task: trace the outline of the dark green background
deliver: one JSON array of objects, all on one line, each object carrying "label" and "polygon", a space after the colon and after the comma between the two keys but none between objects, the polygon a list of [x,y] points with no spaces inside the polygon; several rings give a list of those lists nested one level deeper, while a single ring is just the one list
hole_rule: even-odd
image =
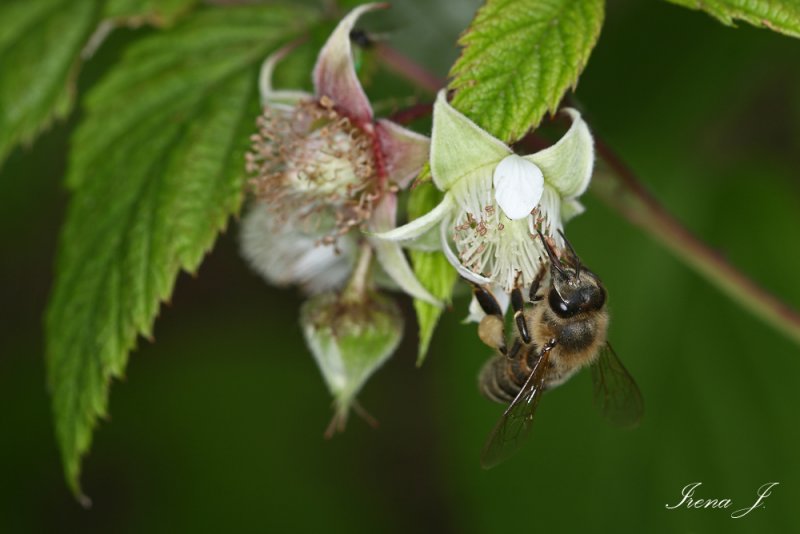
[{"label": "dark green background", "polygon": [[[734,304],[641,233],[589,196],[587,213],[569,225],[569,235],[587,263],[603,277],[611,296],[611,340],[644,392],[647,416],[638,431],[622,431],[606,425],[592,409],[587,372],[544,397],[531,440],[521,454],[489,473],[478,468],[478,451],[502,409],[477,395],[475,373],[489,355],[476,338],[474,326],[459,324],[467,308],[463,298],[445,315],[424,368],[415,369],[415,325],[406,299],[407,337],[397,354],[367,385],[360,400],[382,423],[376,432],[355,418],[346,433],[326,443],[321,436],[330,416],[329,399],[315,365],[305,350],[297,321],[299,298],[295,291],[271,289],[249,271],[237,254],[235,225],[224,235],[196,278],[182,275],[171,303],[162,310],[153,344],[144,341],[132,356],[126,379],[112,386],[111,419],[100,424],[82,481],[95,506],[86,512],[73,501],[64,484],[52,428],[43,367],[41,318],[50,284],[58,230],[67,197],[62,186],[70,135],[81,111],[25,149],[16,150],[0,174],[0,314],[0,529],[4,532],[197,532],[291,530],[323,532],[787,532],[796,527],[800,485],[798,411],[800,371],[799,348]],[[757,281],[790,303],[800,306],[800,239],[800,42],[762,30],[725,28],[704,15],[660,2],[610,2],[605,28],[576,94],[595,132],[615,148],[673,213]],[[468,23],[477,2],[396,2],[393,13],[365,20],[393,31],[395,45],[443,76],[456,55],[455,37]],[[80,77],[83,91],[109,68],[136,32],[118,32]],[[666,510],[690,482],[702,482],[698,497],[733,499],[730,510]],[[760,484],[779,481],[765,507],[738,521],[728,517],[731,510],[750,505]]]}]

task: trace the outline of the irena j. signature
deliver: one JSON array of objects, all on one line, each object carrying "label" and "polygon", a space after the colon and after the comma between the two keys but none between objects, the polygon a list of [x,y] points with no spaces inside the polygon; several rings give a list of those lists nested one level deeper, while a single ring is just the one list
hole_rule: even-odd
[{"label": "irena j. signature", "polygon": [[[732,502],[729,498],[716,499],[703,499],[695,498],[694,494],[696,489],[702,485],[701,481],[685,485],[681,492],[682,499],[674,505],[666,504],[666,508],[672,510],[684,507],[688,509],[711,508],[722,509],[726,509],[732,506]],[[757,508],[761,508],[765,506],[764,502],[771,494],[772,488],[778,485],[778,482],[769,482],[760,486],[756,492],[756,499],[750,506],[738,509],[734,511],[730,514],[732,518],[737,519],[744,517]]]}]

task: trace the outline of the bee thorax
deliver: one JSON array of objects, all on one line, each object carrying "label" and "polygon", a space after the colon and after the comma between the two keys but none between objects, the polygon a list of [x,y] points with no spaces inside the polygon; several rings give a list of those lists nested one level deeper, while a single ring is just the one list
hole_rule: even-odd
[{"label": "bee thorax", "polygon": [[581,351],[586,349],[597,342],[597,337],[602,334],[598,330],[597,325],[595,320],[586,320],[573,322],[563,325],[557,338],[562,352],[568,352]]}]

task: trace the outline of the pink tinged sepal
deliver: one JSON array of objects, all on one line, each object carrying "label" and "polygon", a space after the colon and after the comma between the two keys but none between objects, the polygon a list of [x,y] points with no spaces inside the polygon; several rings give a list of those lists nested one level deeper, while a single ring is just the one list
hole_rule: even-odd
[{"label": "pink tinged sepal", "polygon": [[[413,297],[430,303],[438,307],[442,307],[442,303],[427,291],[414,274],[399,244],[395,242],[387,241],[371,235],[369,239],[381,266],[394,282],[405,292]],[[396,208],[396,195],[386,195],[376,207],[370,222],[370,231],[375,232],[390,230],[395,226]]]},{"label": "pink tinged sepal", "polygon": [[367,12],[388,7],[386,3],[372,3],[359,6],[351,11],[338,25],[320,52],[312,74],[316,98],[326,97],[332,100],[336,110],[360,125],[371,123],[373,115],[369,101],[357,77],[352,56],[350,33],[359,17]]},{"label": "pink tinged sepal", "polygon": [[312,99],[312,95],[300,90],[277,90],[272,87],[272,79],[276,65],[290,52],[295,48],[296,44],[289,44],[276,51],[265,59],[262,64],[259,76],[259,89],[262,105],[267,105],[290,108],[295,106],[299,101]]},{"label": "pink tinged sepal", "polygon": [[378,119],[376,126],[376,131],[385,160],[386,170],[390,180],[405,190],[424,164],[428,161],[430,145],[430,140],[426,137],[385,119]]}]

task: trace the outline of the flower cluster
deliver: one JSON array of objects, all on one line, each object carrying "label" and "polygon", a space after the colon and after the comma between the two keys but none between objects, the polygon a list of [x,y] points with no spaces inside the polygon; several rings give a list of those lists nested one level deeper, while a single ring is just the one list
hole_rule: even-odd
[{"label": "flower cluster", "polygon": [[[300,285],[312,296],[303,307],[301,320],[306,340],[334,397],[336,412],[332,429],[341,427],[364,382],[394,352],[402,334],[402,317],[394,302],[379,293],[376,286],[398,289],[415,298],[441,306],[416,277],[400,247],[434,240],[459,274],[472,283],[490,287],[504,306],[514,286],[530,284],[548,257],[540,236],[561,248],[563,222],[584,210],[577,200],[589,184],[594,160],[592,135],[576,110],[566,109],[573,125],[555,145],[534,154],[521,156],[452,107],[441,90],[434,105],[432,140],[385,119],[376,119],[353,65],[350,35],[360,15],[385,5],[368,4],[357,7],[340,22],[319,53],[312,75],[314,94],[272,88],[273,69],[291,51],[287,47],[266,58],[259,81],[263,107],[246,161],[254,198],[242,225],[242,252],[256,270],[275,285]],[[434,183],[444,194],[442,202],[427,214],[396,228],[398,192],[406,187],[428,161]],[[478,320],[483,314],[473,301],[471,318]]]},{"label": "flower cluster", "polygon": [[[300,285],[312,296],[303,307],[301,321],[305,338],[334,397],[335,417],[330,429],[341,429],[351,406],[358,408],[354,397],[367,379],[393,352],[402,336],[403,322],[397,305],[372,289],[375,269],[389,285],[435,305],[441,305],[416,278],[399,244],[375,238],[367,234],[391,230],[395,225],[398,190],[406,188],[428,159],[429,139],[384,119],[375,119],[369,102],[357,77],[352,58],[350,33],[361,14],[384,6],[369,3],[355,9],[340,22],[320,52],[312,76],[314,93],[273,89],[272,76],[277,63],[291,50],[285,47],[264,61],[259,79],[263,108],[246,162],[254,198],[242,225],[242,252],[254,268],[271,283],[278,285]],[[379,264],[373,269],[372,258]]]}]

